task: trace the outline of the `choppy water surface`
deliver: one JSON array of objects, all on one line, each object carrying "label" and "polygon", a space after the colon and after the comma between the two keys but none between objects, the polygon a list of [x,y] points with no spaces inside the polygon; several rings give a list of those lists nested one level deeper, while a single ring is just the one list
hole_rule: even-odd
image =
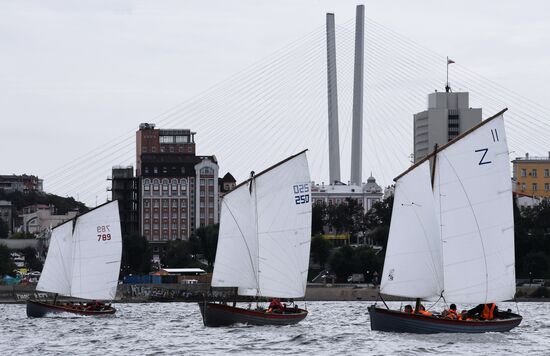
[{"label": "choppy water surface", "polygon": [[[245,325],[222,328],[204,328],[197,304],[183,303],[131,304],[117,304],[118,311],[115,317],[100,318],[64,316],[35,319],[27,319],[24,305],[0,305],[0,355],[48,355],[52,354],[119,355],[147,355],[170,354],[187,355],[238,354],[273,355],[277,354],[332,355],[410,355],[433,354],[460,355],[497,355],[512,354],[533,355],[550,355],[550,303],[519,303],[519,309],[524,318],[520,326],[509,333],[421,335],[384,333],[371,331],[366,308],[371,302],[311,302],[307,304],[310,315],[298,325],[283,327],[254,327]],[[515,304],[500,303],[499,307],[517,309]],[[401,303],[389,303],[395,307]]]}]

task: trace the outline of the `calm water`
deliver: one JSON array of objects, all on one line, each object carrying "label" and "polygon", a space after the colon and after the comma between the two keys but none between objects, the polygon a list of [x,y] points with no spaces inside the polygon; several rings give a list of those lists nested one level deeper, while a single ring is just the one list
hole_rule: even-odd
[{"label": "calm water", "polygon": [[[459,355],[503,355],[507,354],[536,355],[550,355],[550,303],[520,303],[519,308],[524,320],[519,327],[508,333],[415,335],[374,332],[370,330],[369,319],[366,308],[371,302],[311,302],[307,304],[310,315],[299,325],[284,327],[259,327],[239,326],[228,328],[204,328],[197,304],[183,303],[131,304],[117,304],[118,311],[115,317],[99,318],[64,316],[36,319],[27,319],[24,305],[0,305],[0,355],[49,355],[53,354],[120,355],[152,355],[167,354],[190,355],[235,354],[274,355],[278,354],[299,355],[411,355],[434,354]],[[500,303],[501,308],[516,308],[515,304]],[[389,303],[396,307],[401,303]]]}]

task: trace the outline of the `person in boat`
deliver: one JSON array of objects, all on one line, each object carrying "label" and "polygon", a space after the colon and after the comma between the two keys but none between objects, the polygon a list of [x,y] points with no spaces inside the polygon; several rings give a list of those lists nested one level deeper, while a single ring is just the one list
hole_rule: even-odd
[{"label": "person in boat", "polygon": [[470,309],[468,312],[470,315],[475,316],[479,319],[482,320],[493,320],[493,319],[498,317],[498,308],[496,304],[494,303],[489,303],[487,304],[480,304],[474,308]]},{"label": "person in boat", "polygon": [[283,305],[278,298],[274,298],[270,303],[268,308],[268,312],[275,312],[273,311],[281,312],[284,310],[284,306]]},{"label": "person in boat", "polygon": [[423,315],[426,316],[432,316],[433,314],[425,309],[424,305],[422,304],[420,304],[419,308],[418,313]]},{"label": "person in boat", "polygon": [[459,320],[468,321],[474,320],[473,319],[473,317],[469,314],[467,310],[462,310],[460,314],[457,316],[459,316]]},{"label": "person in boat", "polygon": [[413,314],[414,311],[411,305],[405,305],[404,310],[405,313],[409,314]]},{"label": "person in boat", "polygon": [[441,315],[445,318],[448,319],[454,320],[458,320],[458,314],[456,308],[456,304],[452,303],[454,304],[451,304],[448,310],[444,310]]}]

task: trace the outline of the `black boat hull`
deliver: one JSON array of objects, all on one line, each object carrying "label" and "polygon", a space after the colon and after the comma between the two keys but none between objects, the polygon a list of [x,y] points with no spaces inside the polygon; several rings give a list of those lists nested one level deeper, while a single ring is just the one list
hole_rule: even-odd
[{"label": "black boat hull", "polygon": [[499,312],[505,318],[486,321],[469,321],[453,320],[416,314],[410,314],[399,311],[379,308],[373,305],[368,308],[372,330],[380,331],[414,333],[422,334],[441,333],[474,333],[497,332],[507,332],[519,325],[522,320],[521,316],[513,313]]},{"label": "black boat hull", "polygon": [[252,310],[229,306],[229,305],[205,302],[199,302],[199,305],[203,319],[204,325],[210,327],[228,326],[233,324],[240,323],[252,325],[291,325],[296,324],[304,319],[308,314],[307,310],[299,309],[292,312],[279,313],[273,312],[269,313],[264,310]]},{"label": "black boat hull", "polygon": [[78,306],[74,305],[73,306],[60,304],[54,304],[50,303],[31,300],[27,300],[27,306],[26,311],[28,317],[43,317],[48,315],[64,313],[69,313],[77,315],[94,316],[100,316],[111,315],[115,313],[116,309],[110,306],[106,306],[103,310],[87,310]]}]

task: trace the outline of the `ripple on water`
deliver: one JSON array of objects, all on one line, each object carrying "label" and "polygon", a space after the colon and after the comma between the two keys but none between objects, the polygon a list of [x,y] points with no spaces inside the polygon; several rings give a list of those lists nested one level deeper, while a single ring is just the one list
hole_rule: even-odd
[{"label": "ripple on water", "polygon": [[117,304],[118,312],[113,318],[95,318],[67,315],[51,318],[27,319],[24,305],[0,305],[0,355],[37,355],[70,354],[106,355],[113,354],[127,355],[166,354],[223,355],[230,353],[239,354],[275,355],[279,354],[298,355],[332,355],[336,354],[403,355],[440,354],[466,355],[483,353],[493,355],[546,355],[550,347],[550,303],[521,303],[519,307],[525,321],[517,328],[508,333],[423,335],[384,333],[371,331],[366,307],[369,302],[310,302],[306,304],[310,313],[304,321],[296,325],[283,327],[238,325],[224,328],[207,328],[203,326],[199,310],[196,303]]}]

